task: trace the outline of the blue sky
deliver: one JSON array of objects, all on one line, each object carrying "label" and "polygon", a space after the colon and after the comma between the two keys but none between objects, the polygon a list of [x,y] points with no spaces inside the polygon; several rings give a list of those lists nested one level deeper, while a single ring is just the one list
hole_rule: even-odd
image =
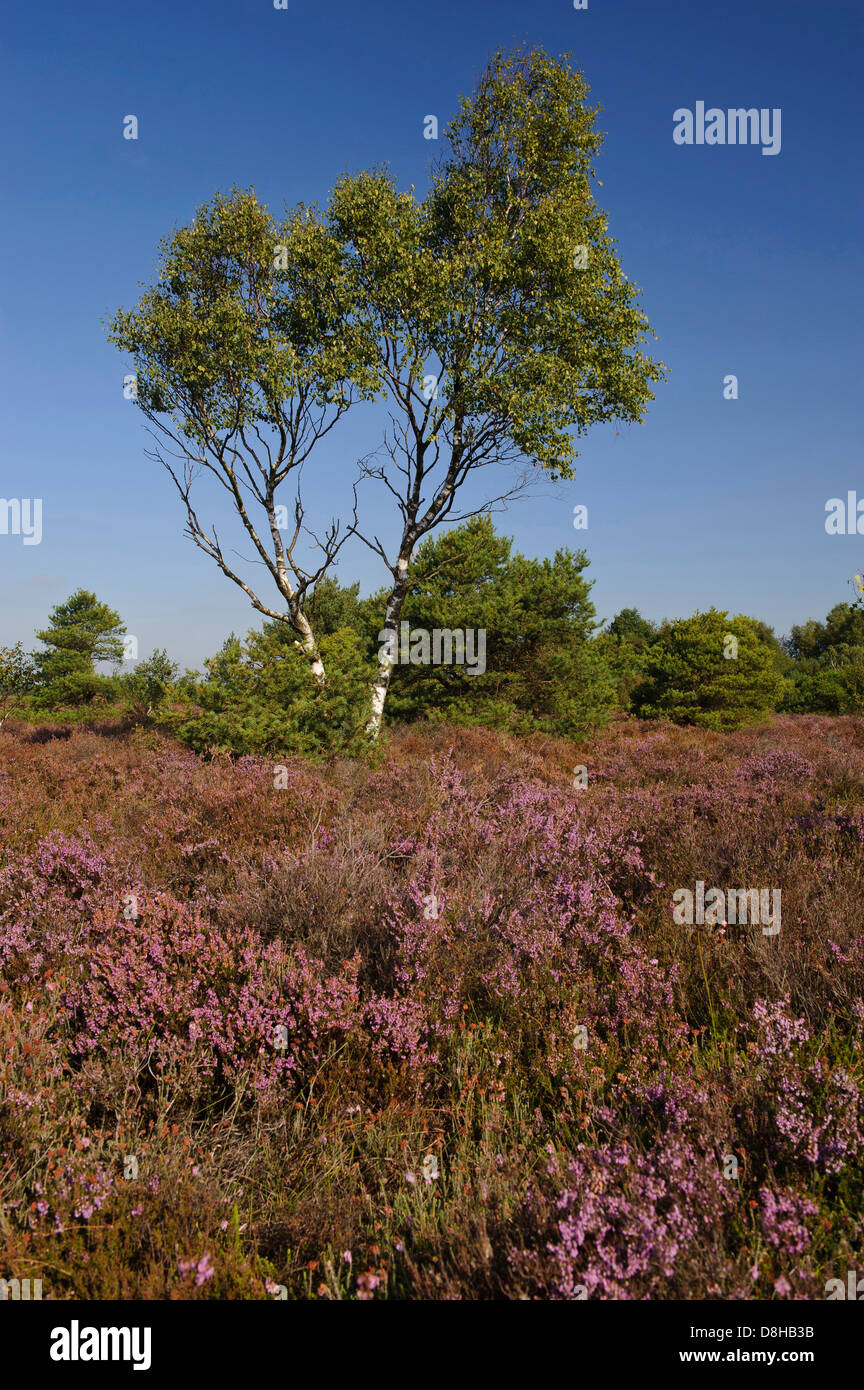
[{"label": "blue sky", "polygon": [[[862,297],[860,77],[864,12],[857,0],[738,0],[709,6],[692,0],[593,0],[580,12],[567,0],[440,0],[435,4],[292,0],[283,12],[266,0],[149,0],[136,5],[49,2],[8,12],[3,63],[3,185],[7,195],[0,304],[3,416],[0,498],[43,498],[43,542],[0,534],[0,644],[32,640],[51,608],[77,587],[91,588],[120,611],[142,654],[163,646],[182,664],[198,666],[228,635],[258,622],[247,601],[184,536],[180,503],[165,472],[145,458],[145,421],[122,394],[125,361],[106,340],[102,322],[118,305],[131,305],[155,267],[158,241],[218,190],[251,186],[275,212],[298,201],[323,203],[339,173],[387,161],[401,184],[424,191],[436,144],[423,139],[424,115],[447,119],[497,46],[529,41],[572,56],[589,81],[608,138],[597,167],[611,232],[659,340],[652,349],[670,368],[642,427],[600,426],[582,441],[576,480],[515,504],[496,522],[527,555],[550,555],[561,546],[586,547],[599,617],[633,604],[656,620],[715,606],[764,618],[780,632],[852,596],[846,580],[864,567],[864,537],[826,535],[825,503],[854,489],[864,499],[861,453]],[[678,146],[673,141],[673,112],[701,101],[710,106],[782,109],[782,149],[772,158],[755,146]],[[319,523],[337,508],[357,457],[376,443],[377,421],[360,411],[333,437],[305,481],[309,516]],[[370,591],[387,578],[379,561],[359,544],[344,552],[338,575]],[[574,503],[589,507],[589,530],[572,530]],[[126,114],[139,117],[139,140],[121,137]],[[725,375],[739,377],[739,400],[723,400]],[[205,516],[228,524],[216,502]],[[387,529],[384,497],[375,521]]]}]

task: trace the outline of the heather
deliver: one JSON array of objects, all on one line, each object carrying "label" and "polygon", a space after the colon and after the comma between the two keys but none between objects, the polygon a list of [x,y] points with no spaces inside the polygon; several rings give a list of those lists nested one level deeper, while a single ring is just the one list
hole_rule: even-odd
[{"label": "heather", "polygon": [[[581,743],[458,726],[396,727],[374,758],[200,755],[155,728],[35,726],[9,720],[0,733],[0,1129],[3,1266],[43,1280],[46,1297],[194,1298],[823,1298],[825,1281],[860,1266],[864,935],[864,719],[790,714],[731,733],[619,718]],[[775,937],[734,925],[699,932],[672,920],[672,892],[697,883],[782,888],[783,928]]]}]

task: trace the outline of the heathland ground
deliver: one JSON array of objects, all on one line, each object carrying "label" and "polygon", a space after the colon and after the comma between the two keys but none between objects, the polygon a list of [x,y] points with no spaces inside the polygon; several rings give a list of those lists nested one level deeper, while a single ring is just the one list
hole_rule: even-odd
[{"label": "heathland ground", "polygon": [[[861,1266],[861,1042],[864,1029],[864,718],[791,715],[730,734],[620,718],[584,743],[463,728],[396,728],[374,759],[286,760],[199,756],[157,730],[112,724],[64,729],[9,721],[0,734],[0,1245],[3,1268],[43,1281],[43,1298],[824,1298],[826,1281]],[[782,930],[676,924],[672,894],[698,884],[782,891]]]}]

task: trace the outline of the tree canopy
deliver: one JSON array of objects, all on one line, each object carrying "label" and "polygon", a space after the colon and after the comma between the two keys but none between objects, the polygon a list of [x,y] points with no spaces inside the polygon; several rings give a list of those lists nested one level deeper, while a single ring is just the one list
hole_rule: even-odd
[{"label": "tree canopy", "polygon": [[[641,350],[650,329],[634,285],[622,271],[606,216],[595,200],[595,159],[602,142],[586,81],[568,62],[536,47],[497,52],[445,131],[445,153],[423,198],[401,190],[384,167],[346,175],[336,184],[324,214],[300,204],[278,224],[250,191],[219,195],[163,244],[159,274],[134,311],[115,314],[110,338],[136,360],[136,402],[169,446],[158,450],[186,506],[187,533],[267,618],[291,627],[318,681],[326,679],[306,596],[326,577],[348,535],[358,535],[383,559],[391,578],[383,626],[397,629],[417,547],[435,527],[474,516],[522,490],[532,473],[571,478],[578,436],[610,420],[641,421],[664,369]],[[344,478],[340,505],[348,523],[333,520],[322,534],[307,526],[298,479],[315,446],[356,400],[385,396],[389,421],[380,445],[360,461],[359,480],[378,480],[389,495],[390,513],[371,525],[358,512],[356,479]],[[220,482],[281,598],[274,607],[229,560],[216,528],[199,520],[191,485],[201,470]],[[521,476],[488,483],[460,511],[462,485],[481,469],[518,464]],[[392,671],[383,656],[370,692],[369,732],[378,734]],[[287,536],[282,537],[277,492],[290,479],[296,489]],[[304,559],[303,534],[319,548],[315,564]]]}]

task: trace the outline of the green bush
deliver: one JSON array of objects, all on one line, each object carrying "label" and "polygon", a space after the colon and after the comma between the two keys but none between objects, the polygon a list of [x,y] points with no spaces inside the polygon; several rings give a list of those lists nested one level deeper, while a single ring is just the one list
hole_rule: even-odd
[{"label": "green bush", "polygon": [[122,696],[127,700],[136,717],[143,718],[153,714],[169,697],[175,688],[179,672],[174,662],[169,658],[165,649],[153,651],[149,658],[138,663],[134,670],[119,677],[117,683]]},{"label": "green bush", "polygon": [[[589,597],[591,583],[582,576],[588,562],[584,552],[558,551],[552,559],[533,560],[513,551],[511,539],[497,535],[489,518],[481,516],[425,541],[418,549],[413,568],[413,582],[400,617],[413,630],[485,630],[485,672],[470,674],[467,664],[398,664],[393,671],[387,706],[387,721],[413,722],[419,719],[468,725],[483,725],[527,733],[534,731],[576,736],[604,722],[615,705],[615,683],[598,642],[592,639],[596,613]],[[382,592],[358,603],[358,621],[370,660],[376,656],[387,594]]]},{"label": "green bush", "polygon": [[850,714],[864,712],[864,612],[859,606],[842,603],[831,609],[824,623],[813,620],[793,628],[785,646],[795,663],[789,688],[780,707],[787,712]]},{"label": "green bush", "polygon": [[[763,721],[775,709],[784,689],[783,652],[770,630],[759,621],[741,615],[730,619],[727,613],[712,609],[689,618],[662,623],[656,642],[649,648],[645,678],[633,694],[636,712],[643,718],[666,718],[674,722],[718,730],[731,730]],[[737,656],[732,655],[735,646],[729,639],[737,640]]]},{"label": "green bush", "polygon": [[37,678],[37,672],[34,660],[31,654],[25,652],[20,642],[11,647],[0,647],[0,727],[8,716],[21,711],[29,693],[34,688]]},{"label": "green bush", "polygon": [[627,712],[631,711],[634,692],[645,678],[649,648],[656,639],[658,631],[656,625],[643,618],[635,608],[622,609],[596,639],[599,653],[605,662],[615,686],[617,709]]},{"label": "green bush", "polygon": [[183,707],[164,711],[158,718],[186,744],[200,753],[216,748],[238,754],[319,754],[331,751],[356,751],[363,745],[368,686],[372,678],[372,666],[364,657],[358,637],[346,628],[322,638],[319,645],[328,679],[322,687],[315,684],[305,656],[271,630],[250,632],[244,643],[232,634],[217,655],[205,662],[206,676],[195,683],[188,672],[181,685],[189,700]]},{"label": "green bush", "polygon": [[784,712],[807,713],[855,714],[864,712],[864,646],[841,646],[828,648],[819,659],[803,659],[796,664],[791,681],[780,706]]}]

